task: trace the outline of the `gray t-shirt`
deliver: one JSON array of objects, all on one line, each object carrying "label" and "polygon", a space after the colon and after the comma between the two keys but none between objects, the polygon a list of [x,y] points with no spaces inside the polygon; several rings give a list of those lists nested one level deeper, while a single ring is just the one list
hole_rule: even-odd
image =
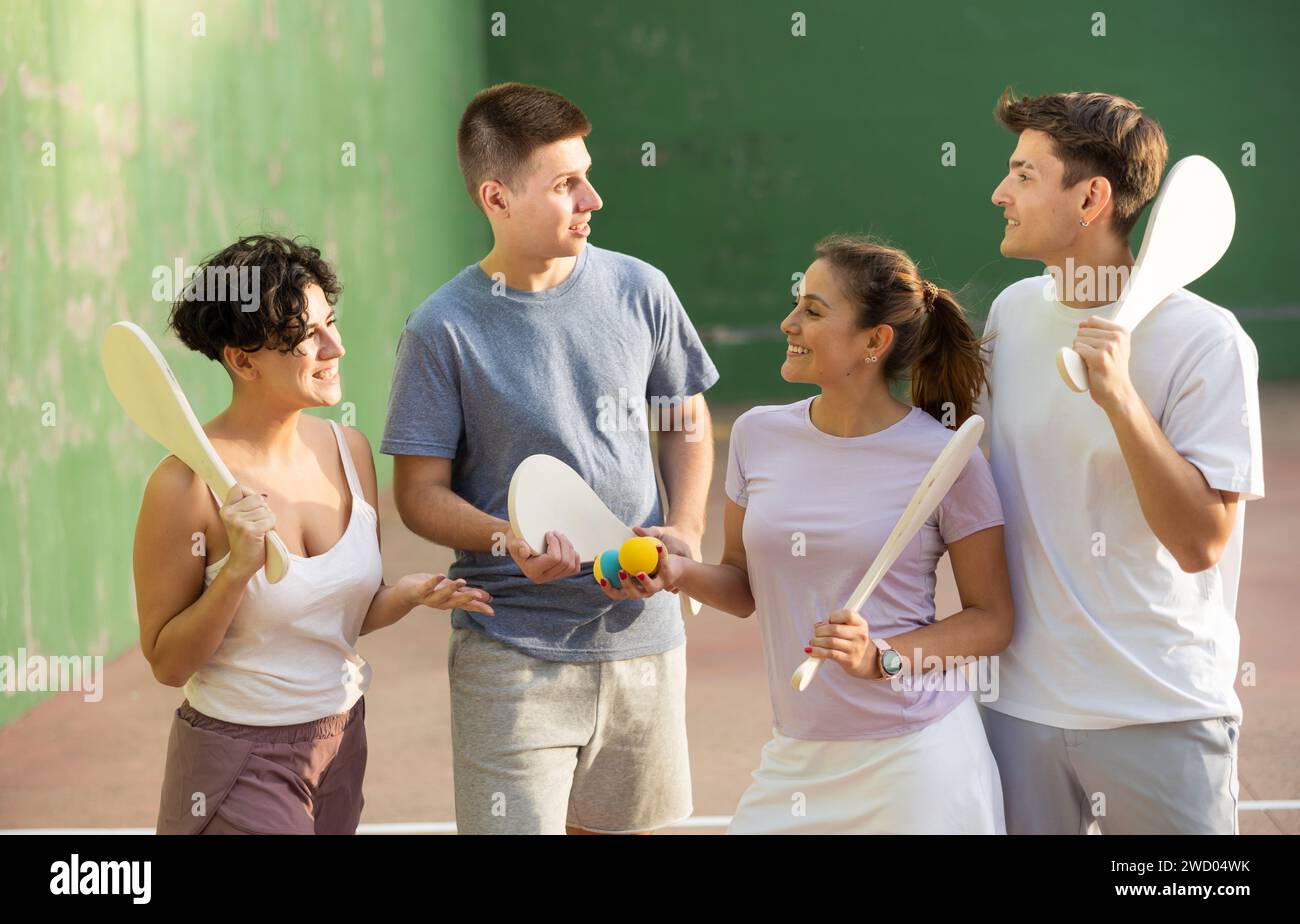
[{"label": "gray t-shirt", "polygon": [[[494,283],[473,263],[436,291],[408,319],[399,342],[382,453],[453,458],[451,489],[468,503],[492,516],[507,518],[508,484],[517,465],[530,454],[548,453],[571,465],[625,524],[660,525],[664,518],[645,423],[645,401],[702,394],[719,376],[665,274],[639,259],[586,244],[568,278],[555,288],[529,293]],[[493,594],[494,617],[454,610],[452,626],[475,628],[536,658],[563,661],[620,660],[668,651],[685,641],[677,595],[662,593],[646,600],[609,601],[593,579],[589,562],[573,577],[538,586],[524,576],[509,555],[459,550],[449,573]]]}]

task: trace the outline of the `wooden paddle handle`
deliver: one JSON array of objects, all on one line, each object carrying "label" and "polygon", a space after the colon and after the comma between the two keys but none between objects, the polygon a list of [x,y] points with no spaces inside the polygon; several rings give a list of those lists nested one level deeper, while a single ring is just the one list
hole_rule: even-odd
[{"label": "wooden paddle handle", "polygon": [[283,542],[273,529],[266,536],[265,550],[266,554],[265,569],[268,582],[272,584],[279,582],[287,573],[289,568],[289,553]]},{"label": "wooden paddle handle", "polygon": [[[891,533],[877,558],[857,586],[845,606],[848,610],[859,611],[906,543],[902,541],[902,528],[907,516],[906,510],[903,518]],[[822,660],[809,656],[792,675],[791,684],[796,691],[802,692],[811,684]],[[911,533],[906,538],[910,543]]]},{"label": "wooden paddle handle", "polygon": [[1080,393],[1089,391],[1089,378],[1086,366],[1079,354],[1069,347],[1063,347],[1058,352],[1056,361],[1058,370],[1063,380],[1073,391]]},{"label": "wooden paddle handle", "polygon": [[792,675],[792,685],[796,691],[802,692],[810,685],[819,667],[821,660],[809,656]]},{"label": "wooden paddle handle", "polygon": [[[223,505],[236,481],[209,443],[208,450],[202,457],[187,463],[198,472],[218,498],[218,503]],[[265,557],[264,568],[268,583],[274,584],[279,582],[288,572],[290,565],[290,552],[273,528],[267,534],[264,541]]]}]

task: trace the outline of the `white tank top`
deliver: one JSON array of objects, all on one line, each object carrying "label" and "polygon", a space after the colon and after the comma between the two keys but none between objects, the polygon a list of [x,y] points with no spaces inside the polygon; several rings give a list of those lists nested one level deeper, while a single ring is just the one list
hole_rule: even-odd
[{"label": "white tank top", "polygon": [[[366,614],[383,578],[377,531],[377,512],[364,498],[342,428],[331,420],[351,496],[351,514],[343,536],[326,552],[309,558],[290,553],[289,571],[279,583],[269,584],[261,568],[251,579],[224,639],[209,660],[190,677],[183,690],[195,710],[222,721],[258,726],[295,725],[349,711],[370,686],[371,668],[354,647]],[[229,553],[205,569],[205,587],[211,583],[229,558]]]}]

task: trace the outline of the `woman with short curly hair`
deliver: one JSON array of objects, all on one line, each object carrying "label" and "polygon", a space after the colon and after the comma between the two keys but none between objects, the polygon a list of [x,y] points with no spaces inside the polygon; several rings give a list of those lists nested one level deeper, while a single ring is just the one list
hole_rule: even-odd
[{"label": "woman with short curly hair", "polygon": [[[142,649],[160,683],[184,688],[186,697],[172,721],[157,833],[353,833],[360,818],[366,751],[363,699],[372,671],[356,649],[357,636],[394,623],[418,605],[491,614],[489,594],[440,575],[412,574],[387,587],[382,580],[375,471],[369,443],[361,432],[301,412],[339,402],[342,349],[333,307],[342,291],[334,272],[315,247],[277,236],[257,235],[243,238],[207,260],[171,309],[170,327],[185,345],[222,364],[233,383],[231,404],[203,427],[238,483],[224,499],[209,493],[200,477],[173,455],[162,460],[146,486],[135,535],[134,566]],[[290,550],[288,574],[272,585],[264,573],[266,535],[273,527]]]}]

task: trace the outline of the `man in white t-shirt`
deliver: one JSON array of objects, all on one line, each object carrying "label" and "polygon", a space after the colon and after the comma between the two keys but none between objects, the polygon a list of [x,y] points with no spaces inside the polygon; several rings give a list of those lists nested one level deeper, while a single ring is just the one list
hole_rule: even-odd
[{"label": "man in white t-shirt", "polygon": [[[992,304],[985,333],[991,336],[986,446],[1006,517],[1006,543],[1016,611],[1014,640],[1001,658],[999,695],[982,712],[1002,776],[1008,833],[1235,833],[1237,829],[1237,741],[1242,709],[1234,688],[1240,648],[1235,609],[1242,550],[1244,502],[1264,496],[1255,347],[1231,313],[1184,289],[1171,294],[1131,333],[1112,321],[1116,299],[1134,261],[1128,239],[1141,210],[1156,194],[1169,152],[1161,128],[1130,101],[1101,93],[1075,93],[1019,99],[1008,89],[997,106],[997,118],[1019,137],[1008,172],[991,196],[1006,218],[1001,254],[1044,263],[1049,273],[1009,285]],[[1057,376],[1055,353],[1072,345],[1089,368],[1090,396],[1075,394]]]}]

